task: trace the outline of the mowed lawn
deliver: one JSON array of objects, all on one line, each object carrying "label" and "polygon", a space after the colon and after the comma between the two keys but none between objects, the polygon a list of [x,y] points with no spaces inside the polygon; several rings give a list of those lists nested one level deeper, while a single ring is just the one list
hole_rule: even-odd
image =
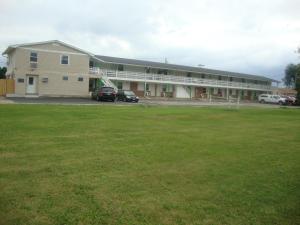
[{"label": "mowed lawn", "polygon": [[113,106],[0,105],[0,224],[134,224],[138,225],[149,224],[231,224],[276,224],[280,225],[300,224],[300,109],[248,109],[173,107]]}]

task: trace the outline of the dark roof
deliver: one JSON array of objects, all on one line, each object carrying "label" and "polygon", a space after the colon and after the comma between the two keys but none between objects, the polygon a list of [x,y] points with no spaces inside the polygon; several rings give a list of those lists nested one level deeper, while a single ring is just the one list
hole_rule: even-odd
[{"label": "dark roof", "polygon": [[95,58],[101,61],[103,61],[109,63],[119,64],[132,65],[138,66],[155,68],[173,70],[177,70],[189,72],[202,73],[215,75],[226,76],[242,78],[248,79],[269,81],[278,82],[276,80],[268,78],[264,76],[247,74],[218,70],[204,68],[188,66],[173,64],[155,62],[142,60],[130,59],[114,57],[98,55],[95,55]]}]

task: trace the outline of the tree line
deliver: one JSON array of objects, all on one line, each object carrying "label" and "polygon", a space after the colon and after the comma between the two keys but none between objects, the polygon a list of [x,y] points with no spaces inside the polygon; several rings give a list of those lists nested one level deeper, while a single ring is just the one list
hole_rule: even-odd
[{"label": "tree line", "polygon": [[[297,97],[296,95],[298,105],[300,105],[300,63],[296,64],[288,64],[286,67],[285,72],[285,76],[283,79],[285,86],[295,89],[297,92]],[[299,47],[297,52],[300,54],[300,49]]]},{"label": "tree line", "polygon": [[6,78],[5,73],[6,75],[7,68],[5,67],[0,67],[0,79],[5,79]]}]

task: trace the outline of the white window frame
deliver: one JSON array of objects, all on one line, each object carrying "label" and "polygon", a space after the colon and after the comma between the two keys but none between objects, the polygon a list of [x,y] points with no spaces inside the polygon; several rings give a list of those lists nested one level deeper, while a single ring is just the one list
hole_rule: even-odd
[{"label": "white window frame", "polygon": [[[60,64],[63,65],[70,65],[70,57],[71,56],[64,54],[60,56]],[[68,58],[68,64],[63,64],[62,62],[62,58],[65,56],[69,57]]]},{"label": "white window frame", "polygon": [[[38,63],[38,52],[31,51],[30,53],[30,58],[29,56],[30,63]],[[36,55],[36,61],[31,61],[32,56],[31,55],[33,53],[37,54]]]}]

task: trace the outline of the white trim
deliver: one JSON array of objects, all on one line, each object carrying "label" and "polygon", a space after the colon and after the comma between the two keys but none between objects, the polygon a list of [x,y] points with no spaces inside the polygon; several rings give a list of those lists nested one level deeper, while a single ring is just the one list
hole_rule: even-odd
[{"label": "white trim", "polygon": [[8,46],[8,48],[1,54],[7,54],[11,49],[21,47],[33,45],[38,45],[45,44],[54,43],[66,46],[75,50],[78,51],[82,52],[90,56],[94,56],[95,55],[87,51],[85,51],[81,49],[74,46],[70,45],[58,40],[48,40],[50,41],[38,42],[29,43],[21,44],[12,45]]},{"label": "white trim", "polygon": [[[191,71],[187,70],[177,69],[165,67],[158,67],[160,66],[154,67],[150,66],[151,67],[149,68],[155,69],[159,69],[175,71],[187,72],[188,73],[201,74],[217,76],[226,77],[230,77],[242,79],[249,80],[254,80],[268,82],[274,82],[274,81],[269,78],[267,78],[264,80],[257,78],[248,78],[242,77],[235,75],[227,75],[216,73],[211,73],[203,71],[195,72],[196,71]],[[102,61],[105,63],[117,65],[124,65],[140,67],[144,68],[149,66],[146,65],[141,65],[126,63],[119,63],[108,61]],[[96,59],[100,60],[99,58]],[[268,80],[266,79],[270,79],[271,80]],[[253,76],[257,76],[255,75],[254,75]],[[249,75],[251,76],[253,75]]]},{"label": "white trim", "polygon": [[[29,62],[32,63],[36,63],[37,65],[38,61],[38,52],[34,51],[30,51],[29,58]],[[31,56],[32,58],[31,54],[34,53],[36,53],[36,61],[31,61]]]},{"label": "white trim", "polygon": [[53,50],[49,50],[34,48],[28,48],[22,47],[18,47],[18,48],[32,51],[41,52],[55,53],[66,54],[78,55],[87,56],[87,54],[79,53],[69,52],[65,51]]}]

